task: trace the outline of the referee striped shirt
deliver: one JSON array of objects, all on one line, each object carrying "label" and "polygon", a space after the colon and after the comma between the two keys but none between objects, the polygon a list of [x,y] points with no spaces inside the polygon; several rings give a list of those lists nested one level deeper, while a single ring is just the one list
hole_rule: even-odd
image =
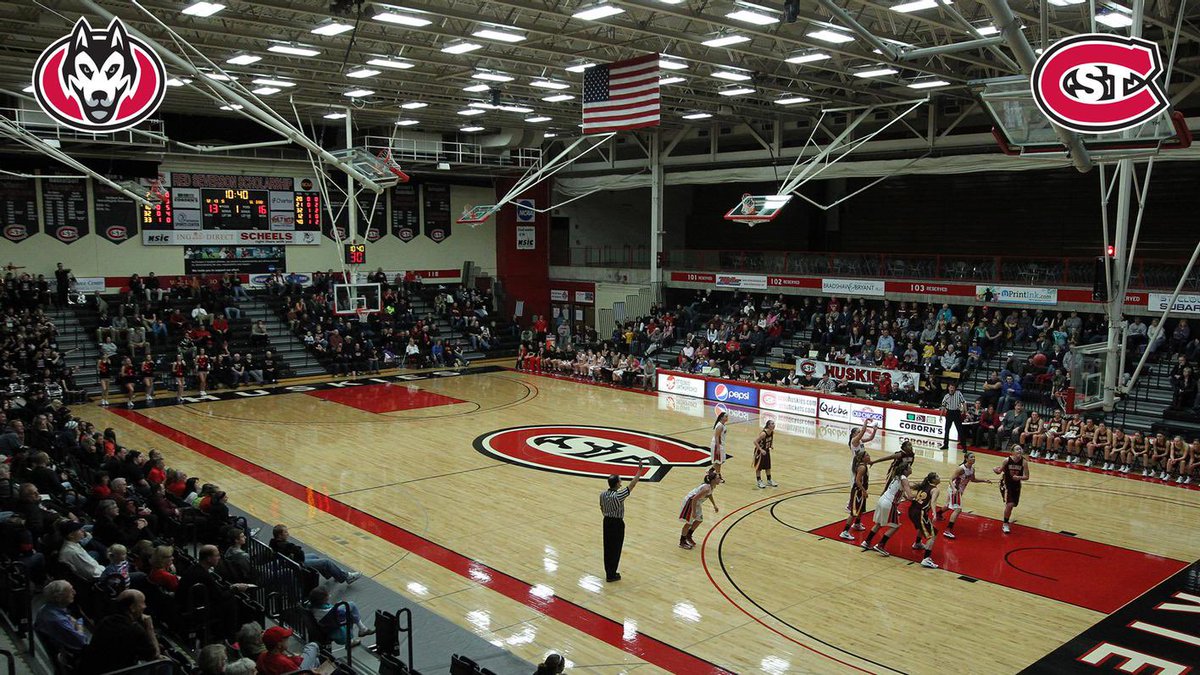
[{"label": "referee striped shirt", "polygon": [[965,398],[961,392],[956,390],[955,392],[946,394],[943,398],[940,406],[948,411],[961,411],[964,407],[966,403]]},{"label": "referee striped shirt", "polygon": [[623,487],[617,490],[608,489],[600,493],[600,505],[602,513],[605,517],[623,519],[624,513],[624,502],[630,493],[629,487]]}]

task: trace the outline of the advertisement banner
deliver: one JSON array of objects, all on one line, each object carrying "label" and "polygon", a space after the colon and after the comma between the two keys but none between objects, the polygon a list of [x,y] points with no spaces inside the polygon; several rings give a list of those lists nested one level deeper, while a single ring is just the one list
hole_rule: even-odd
[{"label": "advertisement banner", "polygon": [[693,417],[705,417],[706,411],[706,405],[702,398],[694,398],[677,394],[663,393],[657,397],[658,401],[658,409],[664,411],[681,413]]},{"label": "advertisement banner", "polygon": [[569,302],[569,293],[567,290],[555,289],[550,289],[550,298],[552,302]]},{"label": "advertisement banner", "polygon": [[536,250],[536,226],[516,226],[516,250]]},{"label": "advertisement banner", "polygon": [[594,304],[594,292],[590,291],[574,291],[574,302],[580,304]]},{"label": "advertisement banner", "polygon": [[715,274],[715,286],[723,288],[765,290],[767,287],[767,277],[763,275],[749,275],[727,274]]},{"label": "advertisement banner", "polygon": [[798,393],[793,393],[767,389],[762,389],[759,393],[760,407],[765,410],[781,412],[808,417],[817,417],[819,399],[815,396]]},{"label": "advertisement banner", "polygon": [[1016,304],[1057,305],[1057,289],[1051,288],[1025,287],[992,286],[976,285],[976,300],[987,303]]},{"label": "advertisement banner", "polygon": [[827,362],[804,358],[799,358],[796,362],[796,371],[801,373],[810,374],[819,379],[828,374],[840,382],[848,382],[852,384],[866,386],[877,386],[878,382],[885,379],[891,382],[893,388],[901,388],[906,384],[910,384],[916,389],[920,387],[920,373],[865,366],[853,366]]},{"label": "advertisement banner", "polygon": [[704,399],[705,391],[705,379],[669,373],[657,373],[657,388],[659,392],[676,394]]},{"label": "advertisement banner", "polygon": [[[941,439],[944,433],[945,421],[942,415],[913,410],[895,409],[888,409],[884,425],[885,430],[937,438]],[[958,441],[957,429],[952,426],[950,440]]]},{"label": "advertisement banner", "polygon": [[228,246],[251,245],[320,245],[320,233],[308,231],[291,231],[181,230],[142,230],[142,245],[161,245]]},{"label": "advertisement banner", "polygon": [[883,297],[885,293],[885,286],[883,280],[840,279],[822,278],[821,283],[822,292],[831,295],[849,295]]},{"label": "advertisement banner", "polygon": [[[1186,294],[1180,293],[1171,309],[1173,313],[1194,314],[1200,314],[1200,295],[1196,294]],[[1171,294],[1167,293],[1156,293],[1152,292],[1148,294],[1148,308],[1154,312],[1161,312],[1165,310],[1171,298]]]},{"label": "advertisement banner", "polygon": [[262,274],[285,269],[286,248],[282,246],[208,247],[198,247],[186,246],[184,250],[184,266],[186,274],[222,274],[228,272],[239,274]]},{"label": "advertisement banner", "polygon": [[[807,438],[816,438],[818,434],[818,427],[815,419],[768,410],[760,412],[760,420],[764,426],[767,421],[773,421],[777,432],[792,436]],[[762,395],[768,393],[763,390]]]},{"label": "advertisement banner", "polygon": [[882,427],[884,423],[884,418],[885,408],[866,403],[853,402],[849,404],[851,409],[849,421],[854,424],[860,424],[865,421],[871,421],[876,427]]},{"label": "advertisement banner", "polygon": [[76,283],[75,288],[77,292],[88,294],[96,292],[104,292],[106,288],[105,277],[84,277],[82,278],[76,278]]},{"label": "advertisement banner", "polygon": [[840,400],[823,398],[819,400],[818,413],[818,419],[847,423],[851,423],[851,407],[849,403]]},{"label": "advertisement banner", "polygon": [[758,388],[722,382],[706,382],[706,399],[719,402],[754,407],[758,406]]}]

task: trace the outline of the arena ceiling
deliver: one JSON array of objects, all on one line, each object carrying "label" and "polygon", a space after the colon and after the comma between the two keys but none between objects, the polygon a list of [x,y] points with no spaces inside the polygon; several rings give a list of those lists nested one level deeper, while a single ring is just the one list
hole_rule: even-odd
[{"label": "arena ceiling", "polygon": [[[300,103],[303,116],[317,118],[352,104],[358,124],[388,127],[405,120],[413,131],[455,134],[465,127],[567,135],[577,133],[583,65],[657,52],[674,68],[663,68],[663,124],[669,128],[722,121],[756,123],[811,118],[823,108],[907,100],[931,95],[940,101],[971,101],[970,81],[1020,73],[1008,45],[977,42],[995,36],[996,26],[985,2],[978,0],[928,0],[915,5],[907,0],[797,0],[794,23],[786,20],[783,0],[609,0],[597,20],[580,13],[596,7],[596,0],[399,0],[392,2],[345,0],[215,0],[222,8],[206,16],[186,12],[196,0],[139,0],[140,4],[219,67],[259,93],[261,100],[291,118],[290,98]],[[37,55],[86,10],[78,0],[0,0],[0,90],[17,91],[24,87]],[[1033,47],[1090,29],[1089,4],[1081,0],[1008,0]],[[1186,2],[1171,92],[1182,99],[1200,88],[1200,0]],[[1144,36],[1169,48],[1182,0],[1146,0]],[[189,85],[170,90],[164,111],[219,116],[236,114]],[[96,1],[165,46],[174,42],[169,32],[126,0]],[[1100,31],[1121,31],[1130,6],[1108,0],[1096,0]],[[972,41],[976,47],[945,53],[908,52]],[[475,108],[483,113],[467,116],[472,103],[502,105],[512,110]],[[728,96],[731,85],[752,90]],[[295,86],[260,84],[254,80],[276,81]],[[354,98],[346,96],[355,89],[370,92]]]}]

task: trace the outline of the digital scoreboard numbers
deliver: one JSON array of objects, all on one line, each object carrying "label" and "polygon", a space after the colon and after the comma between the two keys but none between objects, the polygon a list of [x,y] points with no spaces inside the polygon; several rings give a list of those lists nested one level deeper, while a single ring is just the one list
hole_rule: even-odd
[{"label": "digital scoreboard numbers", "polygon": [[201,219],[202,229],[233,230],[266,230],[270,228],[270,216],[268,204],[269,191],[261,190],[233,189],[201,189],[202,206]]},{"label": "digital scoreboard numbers", "polygon": [[142,224],[144,229],[172,229],[174,225],[173,209],[170,191],[164,189],[157,195],[148,188],[144,196],[151,201],[152,206],[142,206]]},{"label": "digital scoreboard numbers", "polygon": [[306,192],[296,192],[294,198],[294,213],[296,230],[320,230],[323,221],[322,206],[320,193]]},{"label": "digital scoreboard numbers", "polygon": [[344,263],[347,265],[366,265],[366,246],[363,244],[344,244]]}]

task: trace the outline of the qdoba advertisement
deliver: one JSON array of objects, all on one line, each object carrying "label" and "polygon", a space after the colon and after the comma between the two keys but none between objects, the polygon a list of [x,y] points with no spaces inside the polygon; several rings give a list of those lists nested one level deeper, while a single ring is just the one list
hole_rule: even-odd
[{"label": "qdoba advertisement", "polygon": [[691,377],[670,373],[658,373],[657,388],[659,392],[702,398],[705,398],[705,380],[701,378]]}]

